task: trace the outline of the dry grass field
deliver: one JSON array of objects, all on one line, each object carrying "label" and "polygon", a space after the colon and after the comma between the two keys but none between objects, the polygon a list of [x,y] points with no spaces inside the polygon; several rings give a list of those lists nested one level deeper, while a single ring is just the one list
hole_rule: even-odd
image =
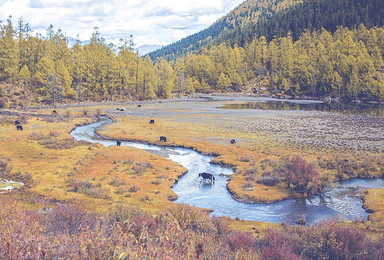
[{"label": "dry grass field", "polygon": [[[384,127],[384,119],[380,117],[311,111],[232,110],[217,108],[223,105],[249,101],[248,98],[232,97],[213,100],[205,99],[161,101],[142,103],[140,108],[135,104],[125,106],[126,111],[106,110],[107,113],[113,115],[114,123],[97,132],[107,138],[116,139],[142,141],[162,145],[189,147],[207,154],[216,155],[214,162],[234,167],[236,171],[228,184],[228,188],[236,200],[248,202],[269,202],[306,195],[287,188],[287,183],[282,179],[274,185],[264,183],[262,179],[270,173],[277,174],[288,157],[299,156],[314,166],[319,173],[321,186],[331,185],[336,181],[359,177],[367,178],[384,176],[384,138],[382,134]],[[167,136],[167,144],[159,141],[159,136]],[[230,144],[230,139],[235,139],[237,144]],[[155,120],[155,124],[148,124],[151,119]]]},{"label": "dry grass field", "polygon": [[[154,211],[168,207],[172,204],[169,199],[177,196],[170,188],[177,179],[185,172],[184,168],[163,158],[138,149],[126,147],[105,147],[101,145],[75,141],[68,133],[76,126],[97,120],[92,116],[97,116],[98,108],[87,108],[87,116],[81,111],[77,112],[73,109],[67,111],[58,109],[58,116],[27,116],[17,117],[5,116],[1,117],[0,139],[1,161],[6,164],[8,169],[1,172],[1,178],[25,183],[25,187],[19,192],[12,191],[8,193],[19,197],[28,207],[37,208],[60,201],[79,203],[87,208],[101,212],[106,212],[110,206],[119,203],[138,205],[142,208]],[[14,124],[15,120],[22,121],[23,131],[17,131]],[[51,111],[38,111],[47,115]]]}]

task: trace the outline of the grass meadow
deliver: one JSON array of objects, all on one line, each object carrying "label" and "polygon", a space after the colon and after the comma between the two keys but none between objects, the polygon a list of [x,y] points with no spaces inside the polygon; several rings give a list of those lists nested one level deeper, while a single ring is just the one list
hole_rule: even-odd
[{"label": "grass meadow", "polygon": [[[375,254],[379,256],[384,228],[384,189],[372,189],[364,192],[364,206],[371,214],[367,222],[333,220],[311,227],[238,220],[221,217],[210,218],[207,211],[171,202],[177,197],[170,187],[187,171],[183,167],[165,158],[136,148],[112,146],[108,147],[75,140],[68,133],[77,126],[97,121],[100,116],[107,115],[113,119],[113,123],[98,130],[98,134],[106,138],[192,148],[205,154],[214,155],[213,162],[235,168],[227,187],[236,200],[247,202],[269,202],[315,194],[337,181],[353,178],[383,177],[384,164],[382,132],[384,123],[382,118],[305,111],[262,111],[217,109],[223,104],[241,101],[213,101],[194,100],[156,101],[125,104],[59,108],[52,115],[52,109],[32,109],[0,115],[0,178],[25,183],[14,190],[0,194],[0,199],[3,206],[0,212],[0,258],[117,258],[121,259],[168,258],[278,259],[288,255],[295,259],[314,258],[353,259],[353,254],[359,254],[364,260]],[[23,131],[16,130],[15,120],[22,124]],[[160,136],[167,136],[167,143],[158,141]],[[346,241],[353,235],[359,239]],[[229,143],[234,138],[237,144]],[[38,241],[33,244],[27,241]],[[124,111],[116,110],[123,107]]]}]

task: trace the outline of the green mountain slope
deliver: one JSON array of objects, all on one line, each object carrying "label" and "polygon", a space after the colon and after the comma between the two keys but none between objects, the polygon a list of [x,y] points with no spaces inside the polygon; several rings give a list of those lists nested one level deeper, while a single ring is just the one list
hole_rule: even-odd
[{"label": "green mountain slope", "polygon": [[380,0],[270,0],[248,0],[212,25],[204,30],[173,43],[149,54],[153,61],[158,57],[162,57],[168,60],[172,60],[184,55],[189,52],[196,52],[202,48],[223,43],[233,46],[236,44],[241,47],[252,41],[256,37],[265,36],[269,42],[275,36],[279,37],[286,36],[290,30],[294,40],[298,39],[301,33],[306,30],[312,31],[324,28],[333,33],[339,25],[350,28],[355,27],[362,23],[368,28],[384,25],[384,1]]}]

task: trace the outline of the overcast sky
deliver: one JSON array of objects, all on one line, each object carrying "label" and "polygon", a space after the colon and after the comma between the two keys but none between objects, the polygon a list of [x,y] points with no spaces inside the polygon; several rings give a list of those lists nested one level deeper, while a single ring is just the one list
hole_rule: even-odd
[{"label": "overcast sky", "polygon": [[166,45],[203,29],[207,27],[245,0],[0,0],[0,20],[5,22],[9,15],[12,15],[14,24],[21,17],[30,25],[34,33],[38,32],[45,34],[48,27],[51,23],[56,31],[59,27],[68,36],[75,38],[78,34],[82,41],[90,39],[94,26],[98,27],[101,34],[108,42],[115,41],[120,38],[128,38],[132,34],[137,47],[146,44],[153,44]]}]

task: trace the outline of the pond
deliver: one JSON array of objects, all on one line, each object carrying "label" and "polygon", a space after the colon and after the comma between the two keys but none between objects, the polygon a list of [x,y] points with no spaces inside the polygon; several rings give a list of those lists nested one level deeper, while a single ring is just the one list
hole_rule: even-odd
[{"label": "pond", "polygon": [[247,109],[270,110],[296,110],[315,111],[332,112],[350,114],[370,115],[375,116],[384,116],[384,103],[330,103],[320,102],[292,100],[268,100],[264,101],[260,101],[235,104],[226,104],[218,108],[223,109]]},{"label": "pond", "polygon": [[[238,218],[246,220],[252,220],[277,223],[284,221],[295,221],[305,215],[308,224],[312,224],[318,221],[337,216],[350,220],[359,218],[366,219],[368,214],[362,207],[362,200],[357,196],[359,192],[368,188],[384,188],[384,179],[351,180],[340,183],[336,185],[322,195],[299,199],[290,199],[278,202],[267,204],[250,204],[238,202],[231,197],[226,187],[227,177],[220,174],[231,175],[234,170],[210,163],[213,157],[204,155],[191,149],[168,147],[163,147],[135,142],[130,142],[122,141],[121,146],[128,146],[143,149],[149,152],[161,155],[184,166],[189,171],[174,184],[173,191],[180,197],[174,202],[179,203],[186,203],[193,206],[214,210],[212,214],[219,216],[229,216],[233,218]],[[76,140],[85,140],[91,142],[103,144],[105,146],[116,145],[116,141],[106,140],[98,136],[95,131],[99,127],[112,122],[111,120],[104,118],[99,122],[78,127],[70,133]],[[209,172],[215,175],[215,181],[213,185],[203,184],[197,175],[201,172]]]},{"label": "pond", "polygon": [[10,191],[14,189],[22,187],[24,184],[20,182],[16,182],[4,179],[0,179],[0,193],[2,193],[6,191]]}]

